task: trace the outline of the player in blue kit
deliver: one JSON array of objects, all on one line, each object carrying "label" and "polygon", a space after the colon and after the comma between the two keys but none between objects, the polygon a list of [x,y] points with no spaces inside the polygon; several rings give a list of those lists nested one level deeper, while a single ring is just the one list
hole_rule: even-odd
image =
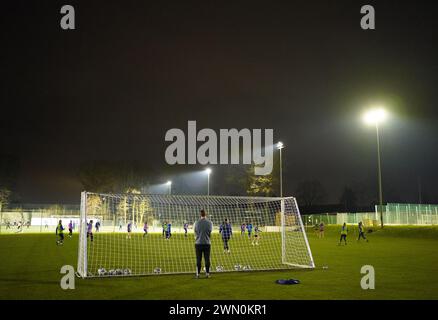
[{"label": "player in blue kit", "polygon": [[223,223],[220,225],[219,232],[222,236],[222,238],[224,246],[224,253],[230,253],[228,242],[230,240],[232,233],[232,229],[231,225],[226,218]]},{"label": "player in blue kit", "polygon": [[166,236],[166,240],[169,240],[171,236],[171,222],[168,222],[165,234]]},{"label": "player in blue kit", "polygon": [[246,229],[247,227],[248,235],[249,239],[251,239],[252,229],[253,231],[253,226],[251,222],[247,224]]}]

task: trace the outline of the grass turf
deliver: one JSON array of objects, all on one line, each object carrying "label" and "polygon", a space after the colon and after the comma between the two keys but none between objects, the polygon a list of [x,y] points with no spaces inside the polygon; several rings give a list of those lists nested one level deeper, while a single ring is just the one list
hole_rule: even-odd
[{"label": "grass turf", "polygon": [[[350,232],[348,246],[338,246],[339,227],[327,227],[325,239],[319,239],[310,229],[308,233],[310,244],[317,268],[312,271],[293,270],[265,272],[251,272],[215,273],[211,279],[193,279],[193,275],[165,275],[127,278],[76,279],[76,290],[61,290],[59,283],[62,276],[59,271],[62,265],[76,265],[77,253],[77,238],[66,239],[64,246],[56,246],[54,234],[24,234],[0,235],[0,299],[438,299],[438,277],[436,270],[438,259],[438,227],[387,227],[369,235],[370,243],[355,241],[356,232]],[[374,266],[376,274],[376,290],[362,290],[360,286],[360,267],[366,264]],[[300,285],[286,286],[276,285],[274,281],[283,278],[295,278],[301,281]],[[323,270],[321,266],[329,266]]]}]

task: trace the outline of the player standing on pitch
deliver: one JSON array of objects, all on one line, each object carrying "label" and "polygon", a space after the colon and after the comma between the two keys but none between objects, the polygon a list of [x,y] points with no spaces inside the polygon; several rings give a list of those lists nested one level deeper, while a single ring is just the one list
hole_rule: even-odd
[{"label": "player standing on pitch", "polygon": [[166,233],[165,231],[166,236],[166,240],[169,240],[171,236],[171,222],[169,221],[166,227]]},{"label": "player standing on pitch", "polygon": [[368,242],[368,240],[365,236],[364,227],[362,222],[361,220],[358,224],[359,234],[357,241],[358,241],[362,238],[361,237]]},{"label": "player standing on pitch", "polygon": [[320,221],[322,222],[319,225],[319,232],[318,237],[320,238],[324,238],[324,231],[325,227],[324,222]]},{"label": "player standing on pitch", "polygon": [[258,225],[256,225],[254,229],[254,240],[252,241],[252,245],[259,245],[259,241],[260,235],[261,230],[260,230]]},{"label": "player standing on pitch", "polygon": [[144,232],[143,237],[147,236],[148,232],[148,223],[147,220],[144,224],[143,231],[144,229]]},{"label": "player standing on pitch", "polygon": [[73,224],[71,219],[68,225],[69,235],[70,239],[72,236],[73,228]]},{"label": "player standing on pitch", "polygon": [[243,223],[241,225],[241,236],[244,235],[246,227],[246,225],[247,224]]},{"label": "player standing on pitch", "polygon": [[225,219],[223,223],[220,225],[219,232],[222,236],[222,238],[224,246],[224,253],[230,253],[228,242],[230,239],[232,235],[232,228],[230,222],[229,224],[227,219]]},{"label": "player standing on pitch", "polygon": [[165,220],[162,224],[162,235],[164,238],[166,233],[167,227],[167,223]]},{"label": "player standing on pitch", "polygon": [[342,241],[343,239],[346,246],[347,245],[346,238],[347,238],[348,230],[346,223],[344,221],[344,223],[341,229],[341,233],[340,240],[338,245],[341,245]]},{"label": "player standing on pitch", "polygon": [[204,210],[201,210],[200,215],[200,219],[196,223],[194,227],[195,239],[195,244],[197,263],[197,269],[196,278],[199,278],[200,273],[201,269],[202,257],[204,254],[205,267],[206,273],[206,277],[209,278],[210,276],[210,260],[211,242],[210,237],[212,230],[213,226],[211,221],[206,218],[206,214]]},{"label": "player standing on pitch", "polygon": [[90,238],[90,241],[93,242],[93,220],[89,220],[91,221],[87,224],[87,239]]},{"label": "player standing on pitch", "polygon": [[188,224],[189,223],[185,222],[183,227],[184,229],[184,236],[187,237],[188,229]]},{"label": "player standing on pitch", "polygon": [[248,231],[248,238],[251,239],[251,237],[253,226],[251,222],[249,222],[246,227]]},{"label": "player standing on pitch", "polygon": [[132,226],[132,222],[130,222],[132,221],[128,222],[127,227],[127,237],[125,238],[130,239],[131,239]]},{"label": "player standing on pitch", "polygon": [[57,240],[57,245],[63,245],[64,235],[63,230],[64,232],[64,228],[62,224],[62,220],[59,220],[58,224],[56,228],[56,235],[60,236],[59,237],[59,240]]}]

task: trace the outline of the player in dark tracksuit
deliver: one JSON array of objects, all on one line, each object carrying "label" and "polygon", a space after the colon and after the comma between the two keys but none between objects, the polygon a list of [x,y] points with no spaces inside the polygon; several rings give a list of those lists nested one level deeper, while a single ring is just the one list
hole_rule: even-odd
[{"label": "player in dark tracksuit", "polygon": [[232,228],[230,222],[229,224],[227,219],[225,219],[225,220],[221,225],[219,231],[219,232],[222,236],[222,238],[224,245],[224,253],[230,253],[228,242],[230,240],[232,233]]},{"label": "player in dark tracksuit", "polygon": [[362,221],[361,220],[358,224],[359,234],[357,241],[358,241],[362,238],[361,237],[368,242],[368,239],[365,237],[364,228]]},{"label": "player in dark tracksuit", "polygon": [[68,225],[69,237],[72,237],[73,228],[73,224],[71,220],[70,221]]},{"label": "player in dark tracksuit", "polygon": [[196,278],[199,278],[200,273],[201,269],[202,256],[204,256],[206,273],[206,277],[210,277],[210,260],[211,242],[210,238],[213,226],[211,221],[206,218],[206,214],[204,210],[201,210],[201,217],[196,223],[194,227],[195,241],[196,259],[197,269]]}]

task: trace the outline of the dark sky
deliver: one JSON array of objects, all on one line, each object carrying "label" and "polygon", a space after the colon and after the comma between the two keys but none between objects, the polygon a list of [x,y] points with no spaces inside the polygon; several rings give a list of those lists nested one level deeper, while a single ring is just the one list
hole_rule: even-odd
[{"label": "dark sky", "polygon": [[[369,104],[383,103],[392,115],[382,128],[382,155],[385,196],[388,201],[417,202],[417,179],[421,177],[422,189],[429,202],[438,202],[438,143],[438,52],[437,48],[438,22],[432,1],[186,1],[68,1],[76,10],[76,30],[64,31],[59,26],[61,6],[68,3],[55,1],[12,1],[2,4],[1,114],[2,152],[17,156],[20,160],[18,191],[23,202],[77,202],[82,187],[77,178],[78,165],[89,160],[136,160],[151,166],[164,167],[165,131],[175,127],[185,129],[189,120],[196,120],[199,128],[273,128],[275,139],[285,142],[285,193],[293,195],[299,180],[319,179],[328,192],[327,202],[336,202],[344,185],[362,185],[376,193],[376,150],[374,130],[361,124],[361,115]],[[376,10],[376,30],[366,32],[360,28],[360,6],[373,3]]]}]

